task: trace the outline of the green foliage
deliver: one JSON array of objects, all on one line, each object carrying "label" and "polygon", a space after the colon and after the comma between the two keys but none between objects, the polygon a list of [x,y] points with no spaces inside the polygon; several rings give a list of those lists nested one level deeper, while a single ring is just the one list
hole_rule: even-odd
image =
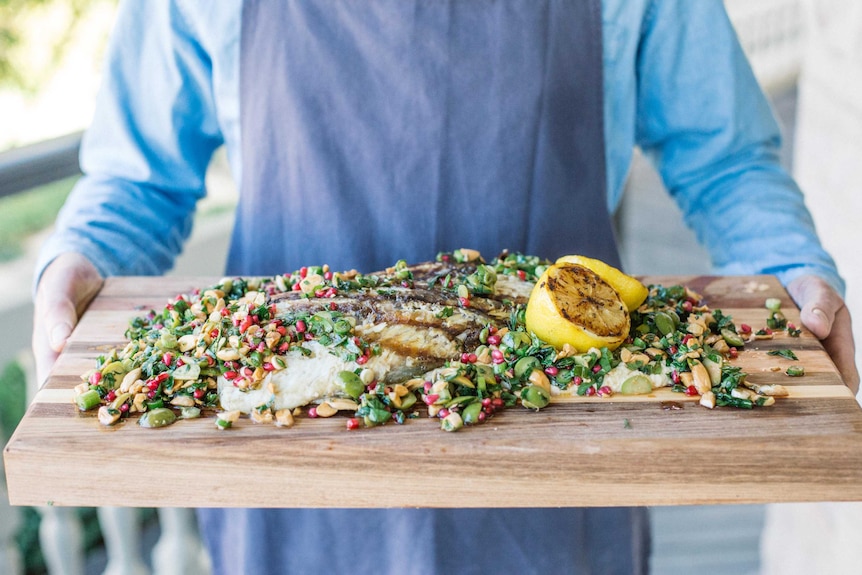
[{"label": "green foliage", "polygon": [[60,208],[77,180],[75,176],[8,197],[0,199],[0,262],[12,260],[21,255],[23,250],[23,243],[28,236],[50,226],[54,221]]},{"label": "green foliage", "polygon": [[[55,72],[62,60],[63,55],[92,6],[106,0],[0,0],[0,87],[10,87],[27,92],[35,93],[46,79]],[[38,28],[26,25],[27,20],[35,11],[54,7],[58,7],[57,13],[65,15],[66,21],[62,33],[51,38],[35,37],[39,32]],[[21,52],[34,42],[49,43],[51,57],[43,69],[35,70],[23,61]]]},{"label": "green foliage", "polygon": [[22,368],[14,361],[5,366],[0,374],[0,435],[4,440],[9,438],[23,415],[26,407],[26,377]]}]

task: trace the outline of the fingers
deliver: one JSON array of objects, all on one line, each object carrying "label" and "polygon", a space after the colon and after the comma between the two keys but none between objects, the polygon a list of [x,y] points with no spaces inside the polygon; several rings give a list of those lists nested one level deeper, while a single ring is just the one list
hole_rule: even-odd
[{"label": "fingers", "polygon": [[813,275],[806,275],[798,278],[788,285],[788,290],[791,296],[800,308],[802,323],[816,336],[820,339],[828,337],[832,331],[836,316],[841,309],[846,309],[843,299],[823,280]]},{"label": "fingers", "polygon": [[848,308],[844,307],[836,314],[831,334],[821,341],[841,374],[846,385],[856,394],[859,389],[860,377],[855,362],[855,349],[850,314]]},{"label": "fingers", "polygon": [[797,278],[788,285],[788,291],[801,310],[800,316],[802,322],[814,335],[820,339],[841,374],[844,381],[855,394],[859,389],[859,375],[855,362],[855,350],[850,313],[840,295],[823,280],[815,276],[808,275]]},{"label": "fingers", "polygon": [[45,269],[39,283],[36,296],[34,316],[34,329],[32,343],[36,366],[37,378],[40,385],[45,381],[50,370],[66,343],[78,321],[79,316],[101,287],[102,279],[95,267],[85,258],[77,254],[69,253],[58,257]]}]

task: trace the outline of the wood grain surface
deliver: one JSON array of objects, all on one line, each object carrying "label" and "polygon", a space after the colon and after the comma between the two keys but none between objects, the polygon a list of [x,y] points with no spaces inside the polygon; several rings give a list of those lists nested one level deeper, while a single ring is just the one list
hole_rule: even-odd
[{"label": "wood grain surface", "polygon": [[[665,390],[646,396],[599,398],[559,398],[539,413],[517,408],[506,410],[488,423],[454,433],[441,432],[438,420],[421,419],[364,430],[347,431],[342,415],[327,419],[300,418],[291,430],[254,424],[244,417],[229,431],[217,431],[212,417],[180,422],[163,429],[141,429],[132,418],[110,429],[98,424],[94,412],[81,414],[73,404],[73,389],[98,355],[123,343],[128,319],[152,308],[159,309],[174,295],[214,283],[214,278],[110,278],[81,321],[45,386],[39,391],[4,452],[9,500],[15,505],[138,506],[385,507],[512,507],[657,505],[862,500],[862,412],[817,339],[805,330],[800,338],[781,337],[749,343],[735,362],[747,371],[752,382],[785,384],[792,394],[770,407],[748,411],[726,408],[707,410],[688,397]],[[706,303],[757,329],[766,325],[765,298],[779,297],[788,320],[800,325],[798,311],[774,277],[698,277],[642,277],[647,283],[686,284],[703,295]],[[792,379],[783,373],[790,360],[767,355],[767,350],[793,348],[807,375]]]}]

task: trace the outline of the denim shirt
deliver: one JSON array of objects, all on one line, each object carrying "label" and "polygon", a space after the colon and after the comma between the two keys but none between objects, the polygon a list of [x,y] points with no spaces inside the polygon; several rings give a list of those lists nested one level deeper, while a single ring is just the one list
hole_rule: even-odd
[{"label": "denim shirt", "polygon": [[[720,0],[603,0],[605,154],[607,166],[607,208],[612,213],[619,204],[635,146],[639,146],[654,163],[697,238],[709,250],[715,274],[773,273],[785,284],[805,272],[819,275],[842,293],[844,286],[829,255],[821,247],[801,192],[779,162],[780,131],[739,44]],[[92,124],[84,138],[80,160],[85,173],[58,218],[56,230],[42,249],[36,275],[58,254],[75,250],[90,258],[103,275],[157,275],[169,269],[191,230],[196,201],[205,195],[204,175],[214,150],[224,143],[235,180],[240,181],[243,164],[240,147],[239,92],[241,0],[134,0],[122,3],[108,51],[104,79]]]}]

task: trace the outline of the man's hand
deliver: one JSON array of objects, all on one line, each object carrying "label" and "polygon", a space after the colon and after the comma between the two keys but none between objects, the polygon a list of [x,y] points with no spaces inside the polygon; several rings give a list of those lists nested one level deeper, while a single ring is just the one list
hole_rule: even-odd
[{"label": "man's hand", "polygon": [[793,280],[786,288],[801,310],[801,321],[822,343],[836,365],[845,382],[854,394],[858,392],[860,379],[855,362],[855,349],[851,327],[851,319],[849,311],[840,295],[823,280],[813,275],[804,275]]},{"label": "man's hand", "polygon": [[71,252],[59,255],[44,271],[38,285],[35,301],[34,326],[32,344],[35,359],[38,384],[42,386],[50,370],[76,324],[80,315],[101,287],[103,279],[93,264],[82,255]]}]

